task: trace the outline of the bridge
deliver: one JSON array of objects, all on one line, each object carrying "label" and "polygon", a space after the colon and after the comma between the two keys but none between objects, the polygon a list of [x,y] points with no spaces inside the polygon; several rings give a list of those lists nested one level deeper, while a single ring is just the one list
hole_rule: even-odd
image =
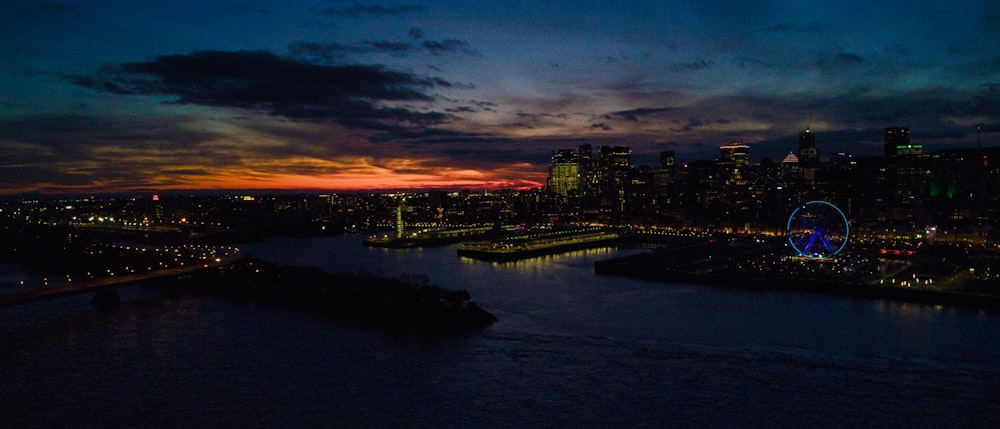
[{"label": "bridge", "polygon": [[174,276],[178,277],[202,270],[230,265],[240,258],[232,257],[223,257],[217,262],[206,264],[199,264],[170,268],[166,268],[147,272],[107,277],[85,281],[68,283],[64,286],[41,288],[22,292],[0,295],[0,308],[68,296],[95,292],[101,289],[133,285],[143,281]]}]

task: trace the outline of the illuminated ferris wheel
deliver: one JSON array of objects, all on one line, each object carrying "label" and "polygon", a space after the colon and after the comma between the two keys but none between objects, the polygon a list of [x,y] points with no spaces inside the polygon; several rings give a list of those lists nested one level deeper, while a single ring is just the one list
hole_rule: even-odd
[{"label": "illuminated ferris wheel", "polygon": [[786,233],[792,246],[800,256],[819,258],[826,258],[833,257],[842,251],[847,242],[849,234],[849,227],[847,219],[843,212],[833,204],[825,201],[810,201],[796,208],[789,217],[786,229]]}]

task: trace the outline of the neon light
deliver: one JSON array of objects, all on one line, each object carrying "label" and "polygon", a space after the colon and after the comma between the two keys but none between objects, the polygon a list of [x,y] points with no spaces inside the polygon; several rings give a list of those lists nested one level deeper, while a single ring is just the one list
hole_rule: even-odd
[{"label": "neon light", "polygon": [[[831,203],[825,201],[816,200],[807,202],[795,209],[788,219],[786,226],[786,234],[791,245],[800,255],[807,255],[818,237],[826,249],[831,252],[829,256],[833,256],[838,254],[842,251],[849,239],[849,223],[844,213],[837,207]],[[820,228],[811,230],[809,236],[803,238],[802,241],[808,240],[804,247],[800,247],[801,241],[798,246],[793,239],[791,232],[792,223],[799,211],[812,204],[824,204],[833,208],[840,217],[844,225],[844,238],[839,247],[834,251],[832,245],[823,234],[822,229],[829,227],[834,220],[827,220],[828,223],[823,225],[816,225]]]}]

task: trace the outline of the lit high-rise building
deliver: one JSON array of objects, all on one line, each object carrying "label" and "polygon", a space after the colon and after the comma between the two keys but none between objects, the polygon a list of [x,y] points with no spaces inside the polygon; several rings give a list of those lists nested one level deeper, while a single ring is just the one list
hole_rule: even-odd
[{"label": "lit high-rise building", "polygon": [[631,163],[631,149],[626,146],[615,146],[611,147],[607,146],[600,146],[599,163],[605,168],[622,168],[626,169],[630,167]]},{"label": "lit high-rise building", "polygon": [[722,174],[726,184],[732,184],[741,186],[746,184],[743,174],[750,163],[750,147],[737,141],[733,141],[731,144],[720,146],[720,157],[717,163]]},{"label": "lit high-rise building", "polygon": [[815,136],[808,127],[799,137],[799,145],[797,157],[800,164],[811,165],[819,162],[819,156],[815,141]]},{"label": "lit high-rise building", "polygon": [[660,167],[673,167],[675,163],[675,151],[660,151]]},{"label": "lit high-rise building", "polygon": [[579,157],[577,152],[571,149],[560,149],[552,152],[547,183],[549,191],[563,196],[567,196],[572,192],[577,192],[581,187],[581,179],[579,169]]},{"label": "lit high-rise building", "polygon": [[622,211],[625,198],[625,187],[631,167],[631,149],[626,146],[600,146],[599,151],[599,157],[595,174],[598,190],[600,205],[605,208],[610,208],[617,211]]},{"label": "lit high-rise building", "polygon": [[589,197],[594,194],[596,187],[594,183],[594,170],[593,149],[590,144],[581,144],[578,149],[578,156],[580,183],[580,194],[585,197]]},{"label": "lit high-rise building", "polygon": [[885,127],[884,144],[884,157],[895,157],[897,154],[897,148],[910,145],[910,131],[909,127]]},{"label": "lit high-rise building", "polygon": [[733,141],[732,144],[720,146],[720,151],[719,166],[725,170],[729,170],[748,167],[750,164],[750,147],[737,141]]},{"label": "lit high-rise building", "polygon": [[654,188],[657,199],[661,204],[666,204],[669,200],[674,171],[675,155],[674,151],[662,151],[660,154],[660,165],[653,171],[654,179]]}]

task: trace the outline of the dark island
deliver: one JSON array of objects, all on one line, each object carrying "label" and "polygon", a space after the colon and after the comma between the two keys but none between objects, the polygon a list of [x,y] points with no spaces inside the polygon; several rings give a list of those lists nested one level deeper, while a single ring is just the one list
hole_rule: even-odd
[{"label": "dark island", "polygon": [[455,291],[432,285],[426,276],[420,275],[398,278],[382,277],[364,273],[339,272],[331,273],[316,268],[270,264],[257,259],[247,258],[217,269],[205,270],[180,280],[182,290],[189,293],[215,295],[253,302],[257,305],[283,307],[332,319],[349,325],[420,334],[454,333],[474,331],[488,326],[498,319],[471,301],[468,292],[464,290]]}]

